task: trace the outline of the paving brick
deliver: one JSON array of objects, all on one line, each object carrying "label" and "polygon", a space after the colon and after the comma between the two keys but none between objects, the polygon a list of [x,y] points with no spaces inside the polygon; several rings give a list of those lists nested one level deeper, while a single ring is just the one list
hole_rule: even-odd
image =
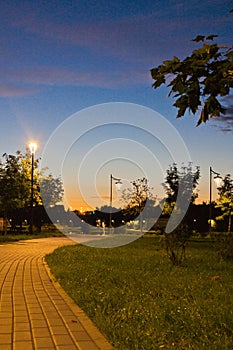
[{"label": "paving brick", "polygon": [[[3,350],[12,350],[12,344],[4,344],[4,348],[2,347]],[[1,345],[0,344],[0,346],[1,346]]]},{"label": "paving brick", "polygon": [[35,343],[37,347],[42,347],[43,349],[43,347],[47,349],[49,347],[53,347],[54,345],[52,339],[49,337],[38,337],[35,339]]},{"label": "paving brick", "polygon": [[33,350],[33,346],[31,341],[17,341],[19,342],[14,342],[13,349],[16,350]]},{"label": "paving brick", "polygon": [[80,350],[100,350],[99,347],[92,342],[88,341],[80,341],[79,344]]},{"label": "paving brick", "polygon": [[40,328],[43,327],[47,327],[47,324],[45,320],[41,320],[33,319],[31,320],[32,324],[32,328],[38,328],[36,327]]},{"label": "paving brick", "polygon": [[75,345],[59,345],[58,348],[60,350],[78,350],[76,349],[80,350],[80,347],[77,348]]},{"label": "paving brick", "polygon": [[41,328],[36,328],[32,329],[33,336],[36,338],[39,337],[39,338],[44,337],[42,338],[48,337],[52,336],[51,335],[49,330],[48,327],[39,327]]},{"label": "paving brick", "polygon": [[12,332],[12,325],[10,325],[0,324],[0,338],[2,334],[11,334]]},{"label": "paving brick", "polygon": [[[96,328],[85,314],[66,294],[50,274],[44,259],[44,255],[51,252],[59,246],[66,244],[75,244],[66,237],[62,238],[53,238],[33,240],[27,241],[20,244],[7,244],[0,247],[0,255],[2,259],[0,262],[1,275],[0,280],[1,295],[0,322],[0,349],[7,350],[113,350],[113,348]],[[12,331],[14,331],[13,338],[13,349],[12,346]]]},{"label": "paving brick", "polygon": [[64,324],[62,320],[60,319],[52,319],[48,321],[50,322],[49,323],[51,327],[56,326],[64,326]]},{"label": "paving brick", "polygon": [[68,335],[61,334],[63,335],[55,335],[54,338],[56,344],[59,345],[72,345],[74,344],[71,337],[67,334]]},{"label": "paving brick", "polygon": [[12,335],[11,333],[7,333],[5,334],[1,334],[0,337],[0,344],[11,344],[12,342]]},{"label": "paving brick", "polygon": [[1,318],[0,316],[0,324],[3,324],[7,326],[11,326],[12,324],[12,317],[8,318]]},{"label": "paving brick", "polygon": [[28,315],[24,316],[15,315],[14,319],[15,323],[28,323],[29,321]]},{"label": "paving brick", "polygon": [[28,321],[29,319],[27,309],[23,310],[15,310],[14,313],[14,320],[15,320],[20,318],[21,319],[26,319]]},{"label": "paving brick", "polygon": [[16,324],[15,322],[14,329],[16,331],[30,331],[30,326],[29,322],[17,322]]},{"label": "paving brick", "polygon": [[30,318],[32,318],[34,320],[44,320],[45,318],[45,317],[42,313],[38,313],[30,312]]},{"label": "paving brick", "polygon": [[89,335],[86,331],[76,331],[72,332],[72,333],[77,341],[79,342],[80,341],[90,341],[91,339]]},{"label": "paving brick", "polygon": [[77,321],[73,322],[74,321],[70,320],[67,323],[67,325],[72,332],[81,331],[85,331],[84,328],[81,323]]},{"label": "paving brick", "polygon": [[14,338],[15,342],[22,341],[31,341],[32,338],[31,333],[30,331],[15,331],[14,334]]},{"label": "paving brick", "polygon": [[62,335],[63,334],[68,334],[68,333],[67,329],[63,326],[55,326],[57,325],[53,326],[52,331],[54,335],[58,334]]},{"label": "paving brick", "polygon": [[1,310],[0,315],[0,322],[4,322],[5,319],[11,319],[12,317],[12,313],[10,309],[9,312],[7,311],[2,312]]}]

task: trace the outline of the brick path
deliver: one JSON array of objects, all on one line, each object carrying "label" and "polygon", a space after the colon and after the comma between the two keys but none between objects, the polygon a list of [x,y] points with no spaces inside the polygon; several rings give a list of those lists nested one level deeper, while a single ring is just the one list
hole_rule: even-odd
[{"label": "brick path", "polygon": [[113,350],[113,348],[102,335],[79,307],[67,296],[58,283],[53,281],[44,260],[44,255],[51,252],[57,247],[62,245],[73,244],[74,242],[65,237],[63,238],[51,238],[23,241],[16,243],[6,244],[0,245],[0,350],[50,350],[54,349],[61,350]]}]

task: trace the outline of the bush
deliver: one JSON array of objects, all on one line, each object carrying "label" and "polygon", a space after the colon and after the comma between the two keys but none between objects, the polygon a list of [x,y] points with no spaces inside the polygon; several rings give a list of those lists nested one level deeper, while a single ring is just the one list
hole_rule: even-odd
[{"label": "bush", "polygon": [[165,248],[168,256],[172,263],[172,264],[177,266],[181,265],[183,261],[185,258],[185,253],[187,242],[191,235],[192,235],[192,231],[189,229],[187,225],[181,225],[172,232],[168,234],[166,232],[165,235]]},{"label": "bush", "polygon": [[216,240],[216,248],[219,255],[222,259],[227,260],[233,260],[233,234],[225,233],[219,234]]}]

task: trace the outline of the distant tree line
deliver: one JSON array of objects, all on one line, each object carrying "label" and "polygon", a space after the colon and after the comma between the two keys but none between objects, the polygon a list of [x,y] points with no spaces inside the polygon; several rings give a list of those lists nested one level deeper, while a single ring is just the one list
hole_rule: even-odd
[{"label": "distant tree line", "polygon": [[[164,181],[162,185],[165,191],[165,198],[159,199],[152,191],[146,178],[142,178],[132,181],[131,188],[125,189],[122,193],[122,208],[111,208],[107,205],[89,212],[80,213],[78,210],[76,212],[83,220],[90,224],[95,226],[99,220],[107,227],[111,224],[109,223],[110,217],[109,212],[112,210],[113,227],[117,227],[138,218],[141,226],[143,219],[157,217],[168,219],[176,206],[176,212],[183,211],[182,205],[189,199],[189,205],[185,207],[188,209],[181,223],[190,226],[190,232],[195,231],[208,233],[209,224],[209,203],[195,204],[195,202],[198,197],[198,185],[200,177],[200,166],[194,167],[191,163],[180,168],[175,162],[168,167]],[[233,202],[233,181],[228,173],[222,180],[222,184],[218,189],[218,200],[212,203],[213,209],[213,218],[218,224],[219,230],[231,232],[232,228]],[[158,220],[153,227],[161,229],[166,227],[167,220]],[[179,191],[180,201],[176,202]],[[144,209],[147,203],[147,210]]]},{"label": "distant tree line", "polygon": [[[194,167],[191,163],[180,168],[174,163],[168,167],[163,185],[166,194],[165,198],[161,200],[153,194],[146,178],[137,179],[131,182],[131,188],[123,191],[122,196],[123,208],[119,210],[107,206],[100,208],[96,208],[93,212],[85,213],[81,213],[76,209],[76,214],[87,223],[96,226],[98,220],[104,223],[106,227],[109,227],[109,210],[112,210],[112,219],[115,227],[121,226],[130,221],[139,218],[140,228],[142,229],[143,219],[157,215],[161,210],[161,217],[169,217],[174,209],[182,211],[182,204],[188,197],[189,203],[189,207],[183,221],[187,223],[191,227],[197,228],[197,224],[193,215],[198,212],[194,207],[195,201],[198,197],[198,184],[200,177],[200,169],[198,166]],[[26,219],[30,223],[31,193],[31,176],[32,162],[30,150],[28,148],[25,153],[18,151],[13,155],[3,154],[0,164],[0,217],[5,218],[4,223],[10,222],[13,231],[17,224],[22,228],[22,222]],[[39,170],[39,159],[35,159],[33,164],[34,168],[33,185],[33,208],[35,212],[34,223],[40,229],[42,222],[50,222],[45,209],[53,207],[62,202],[64,190],[62,182],[60,178],[55,178],[51,174],[45,175],[48,169]],[[220,222],[227,222],[227,227],[226,231],[231,232],[232,228],[233,202],[233,181],[228,173],[223,180],[221,186],[218,188],[219,198],[215,204],[216,220]],[[207,208],[198,209],[199,213],[202,210],[206,217]],[[181,200],[177,202],[178,192]],[[147,204],[147,211],[143,210]],[[206,228],[206,224],[202,226]]]}]

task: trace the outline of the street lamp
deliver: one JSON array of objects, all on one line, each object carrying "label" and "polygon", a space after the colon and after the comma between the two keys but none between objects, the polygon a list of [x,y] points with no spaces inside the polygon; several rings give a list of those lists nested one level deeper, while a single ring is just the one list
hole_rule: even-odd
[{"label": "street lamp", "polygon": [[34,158],[37,147],[37,144],[35,143],[31,143],[30,142],[29,147],[31,154],[31,198],[30,203],[31,215],[30,226],[29,228],[30,234],[33,234],[33,211],[34,193]]},{"label": "street lamp", "polygon": [[115,185],[117,190],[120,190],[122,185],[122,183],[121,179],[114,177],[111,173],[110,178],[110,209],[109,222],[109,226],[110,232],[111,234],[112,222],[112,205],[113,189],[113,180],[115,181]]},{"label": "street lamp", "polygon": [[209,206],[210,204],[209,213],[209,231],[211,231],[212,223],[212,176],[214,173],[214,181],[216,184],[217,188],[220,187],[223,180],[219,173],[215,172],[212,168],[211,166],[210,169],[209,173],[210,185],[210,201]]}]

